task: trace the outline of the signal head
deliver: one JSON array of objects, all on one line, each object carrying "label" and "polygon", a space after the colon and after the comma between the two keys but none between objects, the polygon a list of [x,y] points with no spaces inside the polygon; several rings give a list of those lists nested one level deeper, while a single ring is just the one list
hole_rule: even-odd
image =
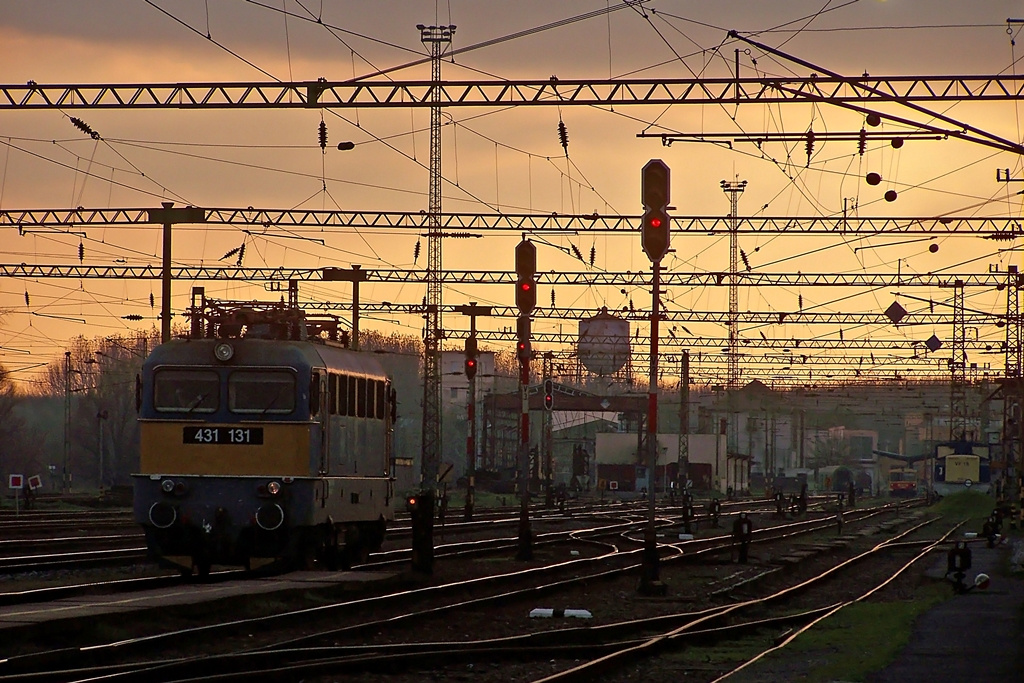
[{"label": "signal head", "polygon": [[667,207],[670,201],[670,169],[661,159],[652,159],[642,168],[642,202],[644,207],[648,209],[663,209]]},{"label": "signal head", "polygon": [[670,243],[670,217],[663,209],[647,209],[642,217],[641,234],[642,247],[651,261],[658,261],[667,253]]}]

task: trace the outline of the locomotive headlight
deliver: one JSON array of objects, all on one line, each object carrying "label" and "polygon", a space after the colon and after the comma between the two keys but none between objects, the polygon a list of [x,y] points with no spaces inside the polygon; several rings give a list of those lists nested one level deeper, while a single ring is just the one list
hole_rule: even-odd
[{"label": "locomotive headlight", "polygon": [[222,362],[226,362],[232,358],[234,354],[234,350],[231,344],[225,342],[217,344],[214,349],[214,354],[217,359]]},{"label": "locomotive headlight", "polygon": [[281,484],[276,481],[272,481],[267,484],[266,490],[271,496],[275,496],[279,494],[281,490]]},{"label": "locomotive headlight", "polygon": [[175,482],[170,479],[166,479],[161,482],[161,490],[166,493],[173,493],[175,486]]}]

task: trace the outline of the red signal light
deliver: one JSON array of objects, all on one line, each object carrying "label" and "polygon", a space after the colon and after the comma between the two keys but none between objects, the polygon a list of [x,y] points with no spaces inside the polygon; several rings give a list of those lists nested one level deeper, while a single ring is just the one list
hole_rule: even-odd
[{"label": "red signal light", "polygon": [[661,227],[662,223],[661,219],[656,217],[654,218],[653,218],[649,221],[649,225],[652,227],[657,228]]},{"label": "red signal light", "polygon": [[521,283],[520,288],[524,291],[528,291],[532,289],[532,283],[528,282],[525,282]]}]

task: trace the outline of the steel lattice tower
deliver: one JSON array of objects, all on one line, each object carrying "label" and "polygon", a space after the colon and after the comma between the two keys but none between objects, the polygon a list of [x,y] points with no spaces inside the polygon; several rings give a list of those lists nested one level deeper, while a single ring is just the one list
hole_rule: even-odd
[{"label": "steel lattice tower", "polygon": [[1021,317],[1019,309],[1019,292],[1024,280],[1018,272],[1017,266],[1010,265],[1008,269],[1006,286],[1007,290],[1005,368],[1005,379],[1002,383],[1003,415],[1003,443],[1006,472],[1016,470],[1021,449],[1021,405],[1022,401],[1021,390],[1022,350]]},{"label": "steel lattice tower", "polygon": [[720,183],[722,188],[730,197],[730,234],[729,295],[728,348],[727,389],[732,390],[737,389],[739,384],[738,341],[738,199],[747,185],[747,181],[728,182],[724,180]]},{"label": "steel lattice tower", "polygon": [[422,418],[421,485],[431,489],[436,486],[441,452],[441,398],[440,347],[444,334],[442,324],[442,246],[441,217],[442,205],[441,182],[441,57],[455,30],[456,26],[430,26],[418,25],[422,42],[430,48],[432,81],[429,174],[429,198],[427,240],[427,260],[424,341],[424,388]]},{"label": "steel lattice tower", "polygon": [[1005,368],[1005,377],[1010,378],[1017,378],[1021,376],[1022,364],[1022,350],[1021,317],[1019,313],[1019,289],[1022,283],[1022,279],[1016,266],[1011,265],[1008,270],[1006,287],[1007,293]]},{"label": "steel lattice tower", "polygon": [[952,356],[950,361],[951,383],[950,432],[950,440],[966,439],[968,426],[966,378],[967,357],[965,341],[966,335],[964,303],[964,280],[956,280],[954,284],[953,309],[953,325]]}]

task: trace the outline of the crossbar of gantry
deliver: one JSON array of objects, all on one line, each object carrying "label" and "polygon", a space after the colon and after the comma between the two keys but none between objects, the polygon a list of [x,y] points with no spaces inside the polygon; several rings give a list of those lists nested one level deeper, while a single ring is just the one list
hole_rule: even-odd
[{"label": "crossbar of gantry", "polygon": [[[940,236],[966,234],[1008,238],[1024,235],[1020,221],[1013,218],[953,216],[864,217],[814,216],[767,217],[737,217],[735,227],[737,234],[850,234],[867,235],[919,234]],[[212,225],[228,225],[295,228],[408,229],[425,232],[432,228],[430,214],[424,211],[327,211],[284,209],[203,208],[206,215],[205,229]],[[487,214],[442,212],[437,215],[438,229],[447,230],[497,231],[515,234],[525,231],[564,230],[598,233],[637,232],[642,218],[638,215],[596,214]],[[25,208],[0,210],[0,225],[24,229],[35,227],[153,225],[149,217],[150,208]],[[678,233],[729,234],[732,223],[727,216],[672,216],[672,231]]]},{"label": "crossbar of gantry", "polygon": [[[806,350],[918,351],[924,352],[925,345],[924,340],[871,338],[852,339],[826,338],[775,338],[767,336],[741,340],[740,353],[767,350],[790,353],[799,356]],[[672,336],[665,334],[659,340],[662,356],[669,355],[688,348],[713,349],[727,348],[728,338],[709,336],[694,337],[688,336]],[[575,344],[582,340],[579,334],[545,332],[531,332],[531,338],[535,343],[561,345]],[[512,343],[517,337],[514,329],[493,331],[477,330],[476,336],[481,342]],[[965,348],[970,351],[1002,356],[1002,343],[971,339],[965,342]],[[465,340],[470,334],[470,330],[447,328],[446,340]],[[645,333],[630,337],[631,344],[637,347],[648,346],[651,339]]]},{"label": "crossbar of gantry", "polygon": [[[787,313],[747,310],[740,313],[740,321],[749,324],[822,324],[845,325],[881,325],[892,327],[894,323],[883,313],[851,313],[802,311]],[[728,324],[730,315],[728,311],[669,310],[658,313],[662,322],[700,322]],[[595,314],[595,309],[569,308],[544,308],[538,307],[530,314],[533,319],[578,320],[585,319]],[[916,325],[939,325],[952,324],[953,312],[911,312],[897,327],[910,328]],[[361,310],[370,313],[386,313],[402,315],[423,315],[423,306],[419,304],[361,303]],[[994,324],[1004,319],[1004,313],[972,312],[964,312],[964,324],[977,325]],[[510,306],[491,305],[491,318],[516,318],[520,315],[517,307]],[[631,311],[623,311],[616,314],[620,319],[638,322],[648,322],[650,313],[639,309]],[[304,302],[302,307],[313,310],[344,310],[347,305],[334,302]],[[458,313],[455,306],[444,305],[445,313]]]},{"label": "crossbar of gantry", "polygon": [[998,75],[944,75],[837,77],[832,76],[792,77],[673,79],[559,79],[411,81],[307,81],[273,82],[245,81],[221,82],[96,84],[54,84],[33,82],[0,85],[0,109],[221,109],[385,108],[603,105],[614,106],[632,105],[782,103],[816,101],[840,103],[1003,101],[1024,99],[1024,82],[1010,74]]},{"label": "crossbar of gantry", "polygon": [[[946,274],[848,273],[780,273],[740,272],[736,277],[737,287],[783,286],[892,287],[921,287],[942,288],[951,287],[956,280],[963,281],[966,288],[993,288],[1005,285],[1005,274],[991,272]],[[29,278],[120,279],[160,279],[162,271],[160,265],[85,265],[21,264],[0,264],[0,277]],[[238,280],[258,282],[281,282],[289,280],[318,281],[323,279],[323,268],[181,266],[170,269],[175,280]],[[631,272],[564,272],[546,271],[535,274],[540,285],[618,286],[649,286],[650,274],[641,271]],[[445,270],[439,274],[443,284],[513,284],[517,280],[515,272],[487,271]],[[725,286],[726,273],[689,272],[662,272],[661,281],[664,286]],[[423,283],[427,277],[423,269],[383,269],[365,268],[361,270],[364,282],[391,283]]]}]

